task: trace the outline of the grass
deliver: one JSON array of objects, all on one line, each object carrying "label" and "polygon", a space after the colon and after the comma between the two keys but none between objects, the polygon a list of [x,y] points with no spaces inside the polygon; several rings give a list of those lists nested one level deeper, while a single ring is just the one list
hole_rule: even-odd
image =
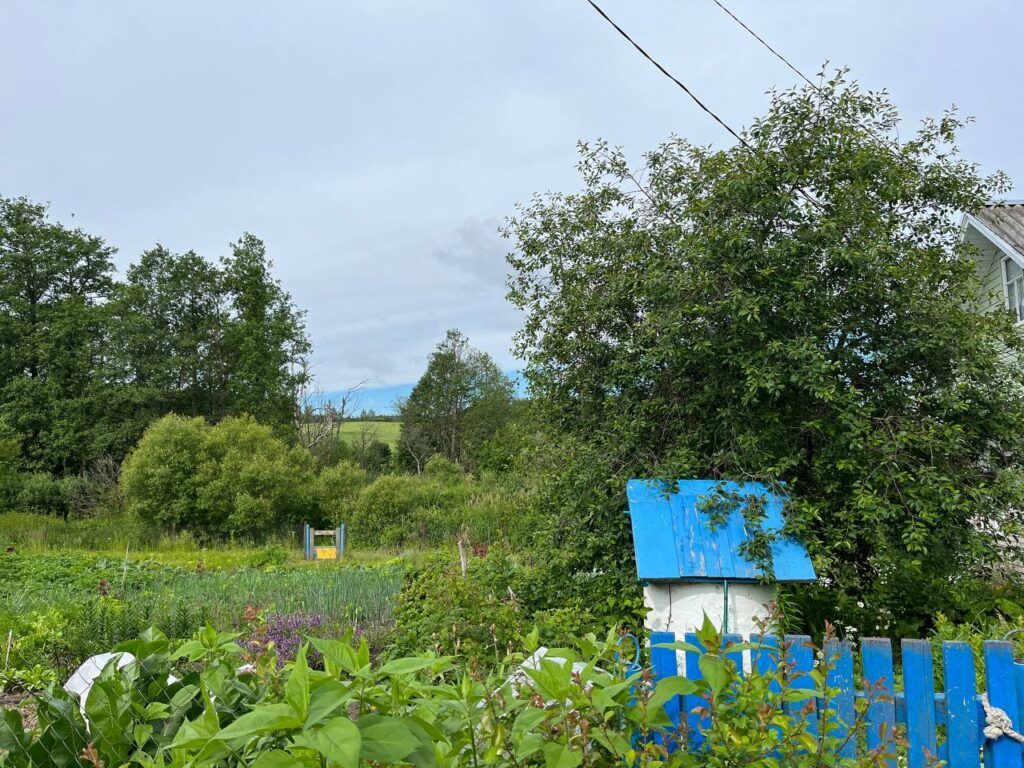
[{"label": "grass", "polygon": [[397,445],[400,429],[400,423],[395,421],[346,421],[341,426],[340,431],[341,437],[351,443],[356,443],[360,441],[365,433],[367,441],[375,439],[387,444],[393,448]]}]

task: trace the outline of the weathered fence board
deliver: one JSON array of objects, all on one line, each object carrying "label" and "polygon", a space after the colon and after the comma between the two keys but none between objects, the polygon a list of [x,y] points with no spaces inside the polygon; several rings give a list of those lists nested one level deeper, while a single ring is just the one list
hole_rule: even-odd
[{"label": "weathered fence board", "polygon": [[[896,720],[896,709],[892,691],[894,682],[892,651],[890,641],[874,638],[867,638],[862,642],[861,649],[864,678],[870,689],[869,694],[867,745],[869,750],[886,749],[894,742]],[[895,760],[888,760],[889,766],[895,766]]]},{"label": "weathered fence board", "polygon": [[[1016,679],[1011,643],[991,641],[984,644],[985,681],[989,703],[1005,711],[1015,725],[1019,724],[1017,695],[1015,683]],[[996,740],[985,740],[985,765],[994,768],[1021,768],[1021,745],[1009,738],[1003,737]]]},{"label": "weathered fence board", "polygon": [[[899,743],[908,768],[928,768],[940,760],[950,768],[1023,768],[1024,747],[1007,735],[987,739],[984,730],[986,722],[984,696],[976,687],[976,665],[970,646],[963,642],[943,642],[941,657],[941,689],[937,691],[932,644],[924,640],[903,640],[900,646],[902,690],[897,688],[892,645],[888,639],[866,638],[859,644],[860,664],[850,642],[830,641],[822,651],[827,661],[826,684],[831,691],[828,703],[820,698],[783,704],[791,717],[810,719],[808,726],[816,732],[826,707],[832,723],[830,734],[840,739],[842,757],[854,757],[861,748],[889,750]],[[726,637],[726,654],[739,668],[768,674],[782,663],[792,688],[807,689],[815,687],[809,675],[815,664],[815,652],[808,637],[787,635],[781,640],[771,636],[749,638],[759,647],[743,653],[728,650],[728,645],[741,639],[731,635]],[[990,707],[1002,709],[1016,729],[1024,733],[1024,664],[1015,663],[1010,642],[987,640],[982,648],[987,696]],[[652,669],[656,679],[680,673],[692,680],[701,680],[697,653],[652,648]],[[689,727],[692,748],[700,748],[703,742],[699,729],[702,724],[694,709],[705,704],[699,696],[691,695],[667,704],[674,722],[685,721]],[[866,745],[856,738],[842,740],[856,721],[857,699],[866,700]],[[674,642],[673,633],[652,633],[651,645]],[[700,648],[695,635],[686,634],[685,641]],[[863,677],[855,677],[855,669],[861,670]],[[889,765],[895,768],[897,761],[891,758]]]}]

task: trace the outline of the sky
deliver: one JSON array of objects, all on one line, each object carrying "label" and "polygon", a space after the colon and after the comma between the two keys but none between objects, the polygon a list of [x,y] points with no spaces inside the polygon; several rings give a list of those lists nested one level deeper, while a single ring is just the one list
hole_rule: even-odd
[{"label": "sky", "polygon": [[[637,157],[673,133],[700,144],[729,145],[729,136],[626,43],[582,0],[436,0],[429,2],[298,0],[277,3],[248,0],[2,0],[0,15],[0,194],[50,202],[51,217],[102,237],[115,248],[120,271],[156,242],[216,259],[246,230],[265,240],[278,277],[307,315],[317,386],[327,392],[364,384],[363,406],[383,411],[416,380],[447,328],[458,327],[508,371],[518,370],[511,341],[522,319],[504,298],[508,243],[497,234],[502,221],[536,193],[578,190],[576,142],[601,137]],[[985,171],[1003,170],[1024,187],[1023,107],[1017,70],[1024,5],[1017,0],[978,2],[887,0],[722,0],[729,8],[809,76],[825,62],[848,66],[865,87],[889,90],[910,133],[921,119],[954,104],[977,120],[961,142],[965,154]],[[709,0],[598,0],[607,13],[736,128],[748,124],[767,109],[769,89],[793,86],[799,79]]]}]

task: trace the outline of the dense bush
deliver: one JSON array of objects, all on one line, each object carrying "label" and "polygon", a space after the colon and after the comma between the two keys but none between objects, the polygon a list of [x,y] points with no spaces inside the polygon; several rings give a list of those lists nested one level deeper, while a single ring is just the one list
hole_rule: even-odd
[{"label": "dense bush", "polygon": [[68,507],[67,500],[60,480],[51,474],[44,472],[32,472],[20,476],[13,507],[17,510],[26,513],[67,515]]},{"label": "dense bush", "polygon": [[368,547],[432,546],[452,544],[463,531],[474,544],[489,544],[504,540],[523,540],[529,536],[533,523],[528,502],[521,492],[494,478],[479,480],[463,473],[456,464],[436,455],[428,463],[426,471],[421,475],[382,475],[365,487],[351,508],[349,527],[354,545]]},{"label": "dense bush", "polygon": [[125,462],[121,482],[128,510],[147,522],[209,534],[259,536],[317,515],[317,480],[312,456],[298,447],[290,448],[267,427],[248,417],[231,417],[211,426],[198,418],[191,419],[170,415],[153,423]]},{"label": "dense bush", "polygon": [[331,525],[335,526],[350,519],[354,503],[366,483],[367,473],[358,466],[348,461],[342,461],[336,465],[322,470],[319,476],[317,492],[320,509]]},{"label": "dense bush", "polygon": [[481,557],[470,557],[467,575],[463,576],[456,556],[444,554],[433,555],[407,571],[396,610],[395,652],[409,652],[428,647],[440,653],[464,656],[474,662],[492,664],[514,646],[535,626],[549,643],[564,643],[572,636],[614,625],[636,628],[642,626],[643,610],[642,594],[635,579],[623,584],[615,575],[582,570],[580,562],[567,553],[514,553],[503,547],[494,547]]}]

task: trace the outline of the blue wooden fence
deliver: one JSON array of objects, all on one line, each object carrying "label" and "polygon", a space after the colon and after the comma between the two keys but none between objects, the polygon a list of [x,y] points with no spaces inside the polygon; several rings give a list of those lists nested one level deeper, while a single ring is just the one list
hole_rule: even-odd
[{"label": "blue wooden fence", "polygon": [[[975,660],[967,642],[942,642],[943,687],[936,691],[931,642],[924,640],[901,640],[903,690],[893,692],[893,650],[889,639],[865,638],[860,645],[862,676],[855,680],[854,648],[846,641],[834,641],[825,646],[828,661],[826,685],[839,691],[830,707],[839,726],[833,734],[841,737],[846,726],[854,723],[855,699],[865,697],[870,704],[867,713],[867,748],[872,749],[893,740],[898,726],[906,738],[907,768],[928,768],[939,758],[950,768],[1022,768],[1022,744],[1006,736],[988,740],[984,734],[985,712],[976,683]],[[983,650],[985,685],[990,705],[1004,710],[1018,731],[1024,732],[1024,664],[1015,663],[1009,641],[986,641]],[[777,667],[783,652],[792,670],[792,686],[810,688],[814,686],[808,674],[815,664],[814,651],[808,636],[786,635],[780,651],[777,637],[749,638],[761,647],[750,651],[749,668],[767,672]],[[650,633],[653,678],[681,675],[695,681],[701,678],[697,653],[655,647],[676,640],[674,633],[658,632]],[[700,747],[699,717],[692,711],[702,703],[695,695],[670,700],[665,709],[677,724],[685,717],[694,747]],[[797,702],[790,711],[793,716],[815,718],[810,727],[816,727],[817,714],[804,714],[805,702]],[[846,743],[844,756],[855,756],[858,745],[853,738]],[[738,635],[725,635],[725,653],[730,644],[742,641]],[[745,668],[742,653],[731,654],[740,669]],[[687,633],[684,641],[699,647],[697,636]]]}]

